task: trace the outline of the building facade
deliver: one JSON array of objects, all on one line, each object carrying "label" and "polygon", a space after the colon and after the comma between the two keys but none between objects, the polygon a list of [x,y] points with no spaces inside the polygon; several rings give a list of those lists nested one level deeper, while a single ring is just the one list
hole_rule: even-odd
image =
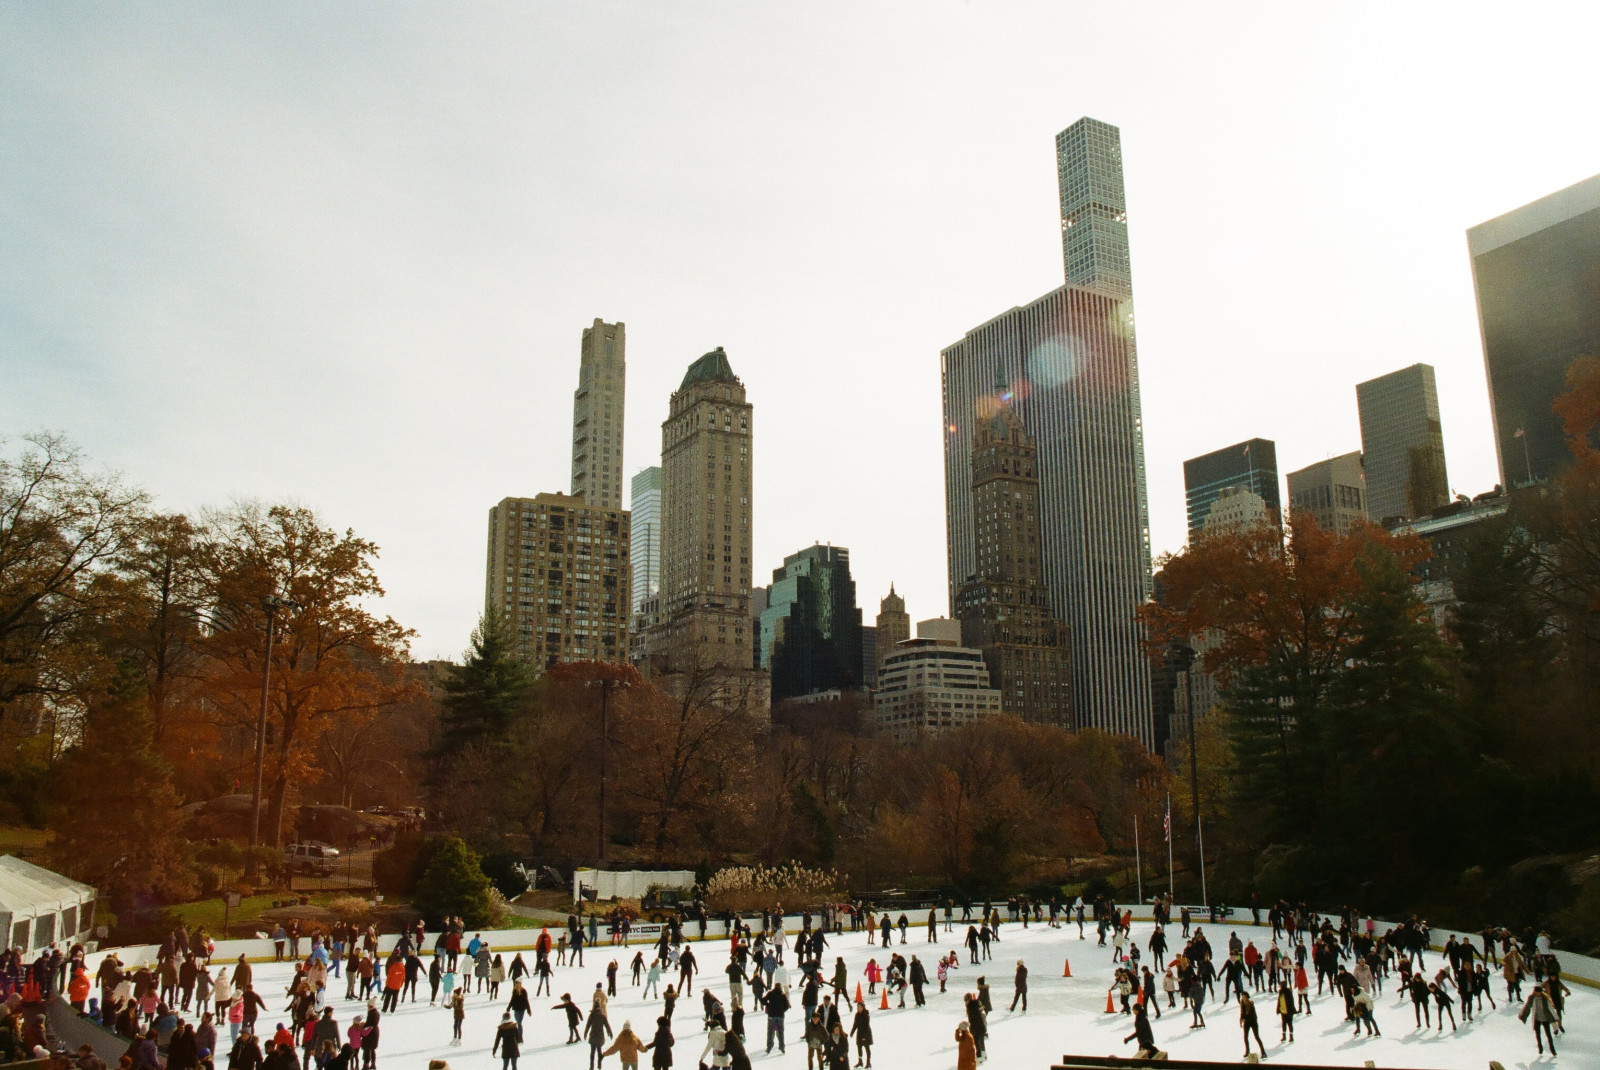
[{"label": "building facade", "polygon": [[1434,371],[1430,365],[1419,363],[1357,385],[1368,516],[1383,523],[1421,517],[1451,501]]},{"label": "building facade", "polygon": [[505,498],[489,511],[486,611],[502,613],[521,657],[543,670],[561,662],[592,661],[621,662],[627,660],[630,589],[630,522],[628,512],[596,506],[575,497],[559,494],[541,494],[531,498]]},{"label": "building facade", "polygon": [[[971,460],[976,562],[975,575],[958,589],[955,604],[964,646],[982,650],[992,686],[1001,692],[1003,711],[1030,722],[1073,726],[1067,627],[1054,615],[1044,580],[1036,444],[1008,402],[1002,403],[977,431],[973,440]],[[1002,397],[1009,393],[1001,383]]]},{"label": "building facade", "polygon": [[898,595],[891,582],[891,590],[880,602],[880,609],[875,622],[875,663],[880,667],[900,642],[911,637],[910,617],[906,610],[903,597]]},{"label": "building facade", "polygon": [[941,735],[1001,710],[1001,692],[990,687],[988,670],[982,652],[944,640],[920,637],[901,641],[879,669],[879,685],[873,697],[873,718],[879,732],[885,733],[901,743],[921,737]]},{"label": "building facade", "polygon": [[694,361],[671,400],[668,419],[662,424],[662,553],[659,621],[645,643],[649,672],[662,674],[685,673],[701,669],[750,669],[754,645],[751,608],[752,468],[753,410],[721,347]]},{"label": "building facade", "polygon": [[856,689],[862,686],[860,616],[847,548],[817,544],[786,558],[782,567],[773,571],[773,584],[767,589],[766,608],[760,615],[760,667],[770,673],[773,702],[830,690]]},{"label": "building facade", "polygon": [[1281,523],[1282,513],[1275,445],[1272,440],[1254,438],[1183,462],[1189,538],[1193,538],[1202,531],[1213,505],[1226,489],[1241,487],[1257,495],[1268,509],[1276,522]]},{"label": "building facade", "polygon": [[571,483],[571,495],[613,512],[621,508],[625,393],[625,327],[623,323],[608,324],[597,318],[582,334],[579,384],[574,396]]},{"label": "building facade", "polygon": [[860,656],[861,660],[861,676],[863,686],[868,689],[876,687],[877,673],[877,630],[875,626],[863,625],[860,630],[861,636]]},{"label": "building facade", "polygon": [[1201,531],[1206,534],[1236,531],[1259,525],[1278,525],[1278,518],[1261,496],[1243,486],[1232,486],[1224,489],[1212,505]]},{"label": "building facade", "polygon": [[632,569],[633,583],[631,612],[637,613],[645,600],[656,597],[660,591],[662,470],[658,465],[642,469],[631,481],[630,509],[632,522]]},{"label": "building facade", "polygon": [[[1110,125],[1085,118],[1056,138],[1063,250],[1069,284],[980,325],[942,353],[948,580],[950,601],[977,570],[971,459],[975,432],[1001,402],[1010,403],[1037,443],[1043,575],[1053,608],[1069,626],[1072,707],[1077,725],[1131,735],[1150,746],[1153,740],[1150,676],[1137,609],[1149,598],[1151,566],[1141,408],[1119,136]],[[995,396],[997,378],[1009,383],[1009,399]]]},{"label": "building facade", "polygon": [[1291,523],[1308,516],[1323,530],[1342,536],[1348,535],[1355,526],[1368,518],[1365,484],[1361,453],[1357,451],[1318,462],[1287,475]]},{"label": "building facade", "polygon": [[1561,475],[1572,463],[1562,426],[1550,406],[1564,390],[1565,373],[1578,355],[1600,356],[1600,178],[1599,174],[1477,226],[1467,231],[1502,485],[1511,488]]},{"label": "building facade", "polygon": [[[1433,614],[1435,622],[1442,630],[1448,623],[1448,612],[1457,605],[1451,576],[1452,568],[1463,563],[1472,547],[1472,540],[1482,531],[1505,525],[1510,506],[1510,496],[1498,488],[1467,501],[1455,501],[1439,508],[1427,516],[1407,523],[1401,530],[1425,538],[1429,544],[1431,557],[1415,566],[1413,576],[1419,592]],[[1504,531],[1493,531],[1497,539],[1506,537]]]}]

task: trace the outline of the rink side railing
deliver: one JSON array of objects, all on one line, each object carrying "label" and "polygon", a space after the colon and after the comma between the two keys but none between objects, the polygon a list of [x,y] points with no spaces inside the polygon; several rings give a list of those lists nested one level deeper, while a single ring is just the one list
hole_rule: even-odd
[{"label": "rink side railing", "polygon": [[[211,962],[235,962],[243,954],[251,962],[272,962],[276,956],[274,941],[267,939],[217,940]],[[467,930],[470,934],[481,935],[496,953],[533,950],[541,928]],[[1563,979],[1600,989],[1600,959],[1556,949]],[[124,967],[156,963],[160,945],[136,945],[99,949],[86,957],[89,973],[93,977],[104,956],[115,951]],[[1204,907],[1191,906],[1191,925],[1229,931],[1242,928],[1256,928],[1247,909],[1234,908],[1233,916],[1220,918],[1213,926]],[[652,922],[632,925],[626,947],[642,948],[655,943],[663,926]],[[1470,942],[1481,952],[1481,935],[1436,928],[1429,931],[1433,949],[1440,952],[1451,935]],[[613,948],[606,923],[601,921],[598,942],[585,948],[586,953],[603,955]],[[721,918],[706,921],[705,940],[726,939],[728,926]],[[1135,921],[1153,922],[1154,916],[1150,905],[1121,904],[1120,909],[1131,910]],[[387,934],[379,937],[380,955],[394,949],[400,934]],[[785,932],[799,932],[802,926],[800,914],[785,915]],[[687,922],[682,926],[685,940],[699,940],[699,922]],[[1374,931],[1380,934],[1398,923],[1374,918]],[[759,913],[742,917],[754,930],[763,922]],[[432,955],[433,929],[420,950],[423,956]],[[912,928],[925,927],[925,912],[920,910]],[[554,937],[565,926],[554,921],[549,926]],[[310,937],[301,937],[301,952],[309,952]],[[1022,924],[1001,919],[1009,926]],[[1265,921],[1258,928],[1271,930]],[[900,912],[892,909],[888,912],[897,917]],[[957,913],[955,924],[962,924]]]}]

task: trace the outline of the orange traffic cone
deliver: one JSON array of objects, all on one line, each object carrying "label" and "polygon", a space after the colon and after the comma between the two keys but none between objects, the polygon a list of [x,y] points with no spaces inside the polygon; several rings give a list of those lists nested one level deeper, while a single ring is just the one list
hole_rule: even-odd
[{"label": "orange traffic cone", "polygon": [[855,992],[855,1003],[863,1003],[863,992],[859,980]]},{"label": "orange traffic cone", "polygon": [[888,991],[888,985],[886,982],[881,990],[882,996],[879,1010],[889,1010]]},{"label": "orange traffic cone", "polygon": [[1072,976],[1070,969],[1070,959],[1066,959],[1064,962],[1064,969],[1063,978],[1069,978]]},{"label": "orange traffic cone", "polygon": [[1115,1008],[1112,995],[1112,990],[1108,988],[1107,998],[1106,1013],[1115,1013]]}]

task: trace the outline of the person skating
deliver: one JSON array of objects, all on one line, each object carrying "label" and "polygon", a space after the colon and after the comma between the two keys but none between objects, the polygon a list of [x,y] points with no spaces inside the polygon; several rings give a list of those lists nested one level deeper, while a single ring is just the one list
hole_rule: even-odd
[{"label": "person skating", "polygon": [[986,1058],[986,1048],[987,1026],[984,1009],[978,997],[968,994],[964,997],[967,1020],[967,1024],[973,1044],[975,1060],[980,1061]]},{"label": "person skating", "polygon": [[652,1067],[659,1069],[673,1066],[672,1049],[674,1042],[669,1018],[663,1016],[658,1019],[657,1030],[650,1043],[644,1049],[652,1051]]},{"label": "person skating", "polygon": [[1250,1041],[1253,1033],[1262,1058],[1266,1057],[1264,1046],[1260,1036],[1258,1018],[1255,1006],[1249,994],[1241,991],[1238,998],[1239,1012],[1239,1020],[1244,1039],[1246,1057],[1250,1056]]},{"label": "person skating", "polygon": [[807,1050],[807,1069],[812,1070],[814,1059],[818,1070],[826,1070],[825,1050],[827,1041],[827,1030],[819,1014],[811,1013],[807,1019],[804,1031],[804,1038]]},{"label": "person skating", "polygon": [[531,1004],[528,992],[519,980],[513,983],[513,989],[506,1009],[512,1014],[517,1024],[519,1032],[519,1039],[523,1039],[523,1019],[531,1010]]},{"label": "person skating", "polygon": [[647,1046],[631,1028],[631,1021],[625,1020],[622,1029],[617,1033],[613,1044],[602,1052],[602,1056],[616,1054],[620,1057],[623,1070],[638,1070],[639,1055]]},{"label": "person skating", "polygon": [[1372,1013],[1373,1009],[1374,998],[1371,992],[1358,989],[1353,1002],[1356,1024],[1353,1036],[1360,1036],[1364,1028],[1369,1036],[1381,1036],[1381,1032],[1378,1028]]},{"label": "person skating", "polygon": [[517,1070],[520,1048],[520,1040],[517,1028],[509,1013],[504,1013],[500,1024],[497,1028],[491,1050],[491,1058],[498,1053],[502,1059],[502,1070]]},{"label": "person skating", "polygon": [[869,1011],[864,1002],[858,1000],[849,1033],[854,1037],[857,1049],[857,1066],[871,1067],[871,1049],[873,1041]]},{"label": "person skating", "polygon": [[550,1008],[564,1012],[567,1022],[569,1034],[566,1044],[577,1043],[581,1038],[579,1030],[579,1026],[583,1019],[583,1013],[572,1000],[569,993],[564,993],[559,1002]]},{"label": "person skating", "polygon": [[767,1015],[768,1025],[766,1051],[770,1055],[775,1039],[781,1054],[785,1052],[784,1017],[790,1007],[790,1002],[782,988],[774,987],[764,994],[761,1001]]},{"label": "person skating", "polygon": [[1544,1054],[1544,1044],[1548,1040],[1551,1056],[1557,1055],[1553,1037],[1553,1027],[1557,1020],[1555,1007],[1544,987],[1542,984],[1534,986],[1518,1016],[1519,1021],[1526,1022],[1531,1021],[1539,1054]]},{"label": "person skating", "polygon": [[1457,1025],[1452,1007],[1453,1001],[1442,985],[1436,982],[1428,984],[1427,988],[1435,1003],[1435,1016],[1437,1024],[1437,1032],[1442,1032],[1445,1015],[1449,1015],[1453,1032],[1457,1031]]},{"label": "person skating", "polygon": [[978,1059],[976,1040],[970,1028],[968,1023],[958,1023],[954,1034],[957,1047],[958,1059],[957,1070],[976,1070]]},{"label": "person skating", "polygon": [[1425,1024],[1432,1025],[1429,1003],[1429,987],[1427,981],[1418,973],[1411,977],[1408,987],[1416,1018],[1416,1026],[1420,1028]]},{"label": "person skating", "polygon": [[[1020,999],[1023,1013],[1027,1013],[1028,970],[1023,960],[1018,959],[1014,977],[1014,994],[1008,1011],[1014,1012]],[[922,1002],[919,994],[918,1005]]]},{"label": "person skating", "polygon": [[1203,1017],[1202,1008],[1206,995],[1205,985],[1198,980],[1190,982],[1188,994],[1192,1013],[1191,1029],[1202,1029],[1207,1027]]},{"label": "person skating", "polygon": [[1137,1039],[1139,1046],[1135,1058],[1146,1059],[1155,1057],[1157,1050],[1145,1005],[1141,1005],[1136,1008],[1134,1018],[1134,1032],[1123,1038],[1124,1044]]},{"label": "person skating", "polygon": [[453,1031],[451,1045],[456,1046],[462,1042],[462,1033],[465,1015],[465,989],[458,989],[450,996],[450,1005],[452,1013]]},{"label": "person skating", "polygon": [[1288,985],[1279,986],[1276,1002],[1276,1010],[1280,1020],[1280,1042],[1293,1042],[1293,1021],[1297,1011],[1296,999]]},{"label": "person skating", "polygon": [[603,1005],[598,1005],[590,1011],[584,1029],[590,1048],[590,1070],[597,1070],[603,1061],[603,1050],[606,1040],[612,1037],[613,1032]]}]

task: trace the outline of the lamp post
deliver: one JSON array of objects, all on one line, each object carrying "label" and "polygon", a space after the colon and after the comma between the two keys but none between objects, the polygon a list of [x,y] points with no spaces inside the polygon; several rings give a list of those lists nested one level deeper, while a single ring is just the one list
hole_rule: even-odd
[{"label": "lamp post", "polygon": [[601,723],[600,764],[598,815],[597,850],[598,857],[602,862],[605,858],[605,835],[607,766],[606,762],[608,746],[607,713],[607,701],[609,692],[615,689],[625,689],[632,685],[625,680],[603,678],[588,681],[586,686],[599,688],[601,692],[600,719]]},{"label": "lamp post", "polygon": [[255,766],[252,799],[251,831],[246,876],[253,881],[258,873],[259,862],[255,850],[260,844],[260,822],[263,787],[266,720],[269,701],[270,671],[276,614],[281,609],[296,610],[301,607],[292,600],[275,596],[264,597],[261,603],[266,615],[266,632],[261,691],[255,741]]}]

